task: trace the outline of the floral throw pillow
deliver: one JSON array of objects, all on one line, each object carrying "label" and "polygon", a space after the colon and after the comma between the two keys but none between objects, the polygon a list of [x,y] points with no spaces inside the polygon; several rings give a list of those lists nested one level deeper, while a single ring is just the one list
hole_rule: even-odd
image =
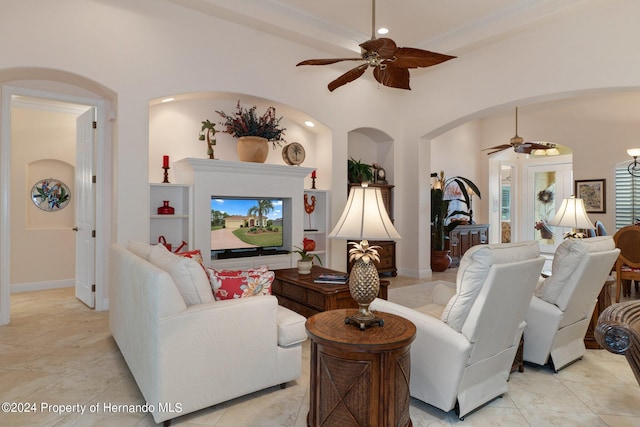
[{"label": "floral throw pillow", "polygon": [[271,285],[274,279],[275,275],[273,271],[269,271],[265,265],[257,269],[241,270],[224,270],[206,269],[208,274],[212,289],[216,300],[221,300],[239,298],[243,298],[260,295],[271,295]]}]

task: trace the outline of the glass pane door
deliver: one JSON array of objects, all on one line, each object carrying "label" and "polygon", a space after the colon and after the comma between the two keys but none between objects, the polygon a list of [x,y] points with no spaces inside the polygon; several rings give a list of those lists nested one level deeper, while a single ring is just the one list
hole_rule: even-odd
[{"label": "glass pane door", "polygon": [[555,226],[548,225],[564,199],[572,196],[572,173],[571,164],[560,164],[533,165],[528,166],[527,181],[527,210],[524,227],[525,231],[525,238],[537,240],[540,244],[541,252],[546,253],[554,253],[556,247],[563,241],[563,229],[556,230]]}]

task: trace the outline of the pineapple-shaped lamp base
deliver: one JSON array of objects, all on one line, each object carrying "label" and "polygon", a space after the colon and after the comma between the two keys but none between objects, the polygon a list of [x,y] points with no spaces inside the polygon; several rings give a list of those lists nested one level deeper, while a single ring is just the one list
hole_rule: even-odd
[{"label": "pineapple-shaped lamp base", "polygon": [[350,251],[350,259],[355,261],[350,274],[349,281],[349,287],[352,298],[358,303],[359,308],[357,313],[344,319],[346,324],[355,324],[362,330],[374,325],[383,326],[384,320],[374,315],[369,309],[369,305],[378,295],[380,285],[379,276],[373,261],[380,260],[377,251],[377,246],[370,247],[366,239],[359,243],[355,242],[349,243],[354,246]]}]

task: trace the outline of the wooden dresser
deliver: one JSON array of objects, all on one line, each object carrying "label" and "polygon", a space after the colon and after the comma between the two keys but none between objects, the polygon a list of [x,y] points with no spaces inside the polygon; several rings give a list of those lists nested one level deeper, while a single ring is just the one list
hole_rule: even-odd
[{"label": "wooden dresser", "polygon": [[488,236],[489,230],[489,224],[467,224],[463,225],[460,225],[450,232],[448,241],[445,244],[445,249],[450,249],[450,255],[452,260],[450,267],[458,267],[461,259],[465,252],[473,246],[480,244],[488,244],[489,242]]}]

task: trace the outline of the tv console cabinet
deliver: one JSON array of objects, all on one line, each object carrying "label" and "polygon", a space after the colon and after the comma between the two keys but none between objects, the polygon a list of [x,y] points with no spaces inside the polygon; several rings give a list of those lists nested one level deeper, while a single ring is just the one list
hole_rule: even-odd
[{"label": "tv console cabinet", "polygon": [[269,255],[249,257],[232,258],[211,260],[211,268],[222,270],[223,269],[244,270],[257,268],[263,265],[267,265],[269,269],[273,270],[282,269],[287,269],[291,267],[291,256],[287,254],[282,254],[280,255]]}]

